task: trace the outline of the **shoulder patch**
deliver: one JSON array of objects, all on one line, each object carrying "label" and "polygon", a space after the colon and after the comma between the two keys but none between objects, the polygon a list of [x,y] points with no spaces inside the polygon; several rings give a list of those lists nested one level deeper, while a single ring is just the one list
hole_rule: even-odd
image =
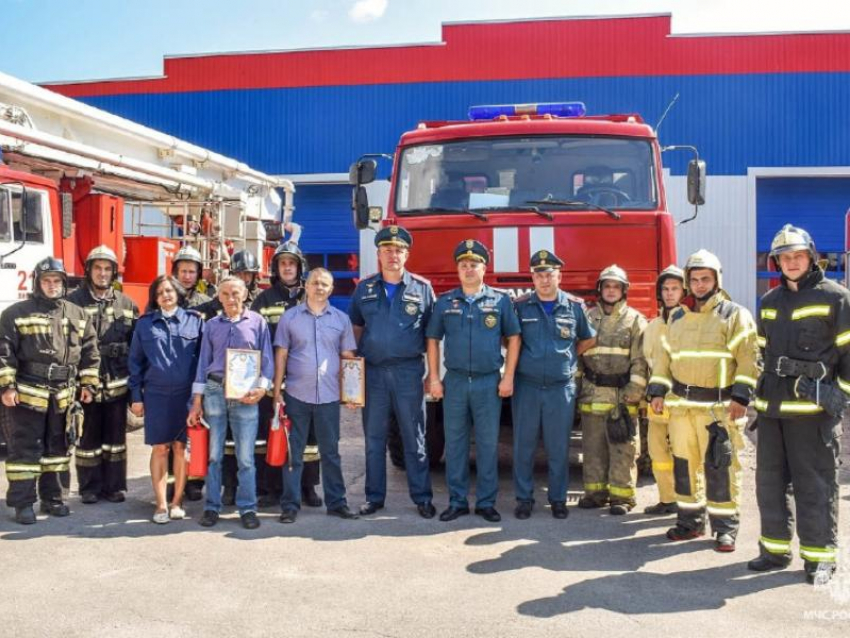
[{"label": "shoulder patch", "polygon": [[410,276],[414,279],[418,281],[429,285],[431,284],[430,280],[420,275],[410,272]]}]

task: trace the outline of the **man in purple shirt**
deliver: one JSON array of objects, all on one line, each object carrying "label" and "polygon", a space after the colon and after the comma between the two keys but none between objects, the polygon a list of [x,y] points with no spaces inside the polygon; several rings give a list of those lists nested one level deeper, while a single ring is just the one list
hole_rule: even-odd
[{"label": "man in purple shirt", "polygon": [[[224,313],[209,320],[205,326],[195,381],[192,388],[194,399],[188,418],[189,425],[196,425],[203,416],[210,427],[209,462],[206,485],[206,498],[203,516],[199,522],[202,526],[211,527],[217,523],[222,505],[221,499],[222,463],[226,431],[229,424],[235,443],[238,472],[236,503],[244,528],[252,529],[258,528],[254,451],[258,428],[258,403],[269,387],[274,371],[274,367],[270,336],[265,320],[259,314],[245,308],[244,304],[248,291],[243,281],[235,277],[227,277],[220,283],[218,296],[223,306]],[[261,352],[261,370],[257,385],[240,400],[226,400],[224,392],[224,375],[227,349],[240,349],[255,350]]]},{"label": "man in purple shirt", "polygon": [[280,388],[285,379],[285,405],[291,424],[289,457],[291,464],[284,467],[280,523],[295,523],[301,503],[301,479],[304,447],[311,423],[317,436],[321,463],[321,471],[327,514],[345,519],[359,518],[347,505],[339,451],[340,389],[339,384],[340,358],[352,358],[357,347],[349,317],[329,304],[328,299],[333,289],[333,276],[322,267],[311,270],[306,283],[306,302],[287,311],[280,320],[274,339],[275,353],[274,404],[281,403]]}]

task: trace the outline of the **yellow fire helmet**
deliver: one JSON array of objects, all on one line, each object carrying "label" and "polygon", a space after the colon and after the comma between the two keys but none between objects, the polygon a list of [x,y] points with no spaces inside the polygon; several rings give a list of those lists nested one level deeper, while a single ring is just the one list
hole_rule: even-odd
[{"label": "yellow fire helmet", "polygon": [[664,282],[668,279],[672,278],[677,279],[682,283],[686,291],[687,289],[687,284],[685,278],[685,272],[673,263],[660,272],[656,282],[656,296],[658,301],[661,301],[661,290]]},{"label": "yellow fire helmet", "polygon": [[602,281],[610,280],[620,282],[623,286],[623,294],[626,295],[628,291],[630,284],[626,271],[614,263],[601,271],[597,281],[597,293],[601,294],[602,286]]},{"label": "yellow fire helmet", "polygon": [[709,269],[715,272],[717,283],[717,289],[722,289],[722,266],[718,257],[706,249],[701,249],[689,256],[684,269],[685,279],[686,283],[690,277],[690,271],[697,269]]}]

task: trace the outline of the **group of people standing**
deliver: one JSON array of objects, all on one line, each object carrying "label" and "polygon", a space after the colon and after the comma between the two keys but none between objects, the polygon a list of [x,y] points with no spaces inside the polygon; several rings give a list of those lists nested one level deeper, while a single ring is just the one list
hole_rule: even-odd
[{"label": "group of people standing", "polygon": [[[75,443],[81,502],[121,501],[126,487],[126,406],[145,419],[158,524],[185,517],[182,497],[200,498],[196,481],[205,479],[203,526],[216,526],[223,506],[236,504],[244,528],[258,528],[257,508],[279,502],[281,523],[294,523],[302,505],[321,506],[316,490],[319,462],[327,514],[346,519],[372,515],[386,507],[386,452],[391,416],[400,428],[410,497],[422,518],[435,517],[426,436],[425,395],[442,400],[448,506],[438,516],[444,523],[469,514],[469,455],[473,433],[476,450],[475,514],[490,522],[499,521],[497,444],[503,399],[511,398],[513,421],[513,472],[517,519],[528,519],[535,509],[533,463],[541,434],[549,463],[547,498],[553,518],[566,520],[570,436],[576,411],[582,421],[583,489],[577,506],[623,516],[635,507],[639,409],[649,407],[648,444],[660,499],[646,514],[678,516],[666,538],[679,542],[703,536],[710,523],[716,551],[734,552],[739,523],[743,435],[749,405],[756,407],[758,434],[757,494],[762,518],[761,554],[748,565],[757,572],[789,565],[792,527],[788,496],[793,485],[806,576],[830,578],[834,570],[837,542],[837,460],[841,415],[850,387],[850,294],[823,276],[812,239],[802,230],[787,225],[774,239],[771,255],[782,274],[780,284],[763,298],[758,322],[723,291],[720,260],[704,249],[690,256],[682,270],[673,264],[659,275],[656,286],[660,314],[650,322],[628,305],[629,275],[615,264],[601,271],[597,283],[598,303],[592,308],[560,289],[562,260],[547,249],[534,252],[529,263],[534,291],[516,300],[483,283],[491,252],[480,241],[464,240],[453,251],[460,285],[437,298],[429,282],[405,269],[413,241],[407,229],[389,225],[375,235],[380,271],[358,283],[347,315],[329,304],[334,278],[325,268],[310,270],[296,244],[282,243],[271,258],[271,287],[257,291],[257,261],[247,252],[236,253],[214,300],[200,292],[201,255],[187,246],[177,255],[172,276],[159,276],[151,285],[145,315],[113,286],[118,267],[114,252],[99,246],[87,257],[85,285],[66,298],[67,277],[60,261],[48,258],[37,265],[32,298],[9,307],[0,318],[0,392],[10,415],[7,504],[15,508],[18,523],[34,524],[36,496],[44,513],[67,516],[58,476],[69,466],[68,448]],[[339,454],[340,358],[365,358],[366,400],[363,415],[366,461],[365,503],[356,512],[348,507]],[[226,351],[232,348],[258,351],[261,361],[257,385],[238,401],[224,398]],[[282,405],[291,420],[290,461],[282,470],[264,464],[268,427]],[[211,430],[207,477],[186,477],[186,428],[202,424]],[[169,500],[168,471],[175,477]]]}]

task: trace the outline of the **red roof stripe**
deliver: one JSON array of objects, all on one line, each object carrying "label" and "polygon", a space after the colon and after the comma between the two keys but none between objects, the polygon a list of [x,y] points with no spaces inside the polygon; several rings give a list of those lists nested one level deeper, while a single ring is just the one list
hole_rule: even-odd
[{"label": "red roof stripe", "polygon": [[446,24],[442,26],[443,43],[390,47],[309,50],[243,54],[235,53],[165,58],[164,77],[47,85],[53,90],[71,97],[125,94],[186,92],[235,89],[281,88],[486,80],[503,80],[570,77],[603,77],[817,72],[850,72],[850,33],[836,33],[670,36],[670,15],[660,16],[537,20],[524,22]]}]

